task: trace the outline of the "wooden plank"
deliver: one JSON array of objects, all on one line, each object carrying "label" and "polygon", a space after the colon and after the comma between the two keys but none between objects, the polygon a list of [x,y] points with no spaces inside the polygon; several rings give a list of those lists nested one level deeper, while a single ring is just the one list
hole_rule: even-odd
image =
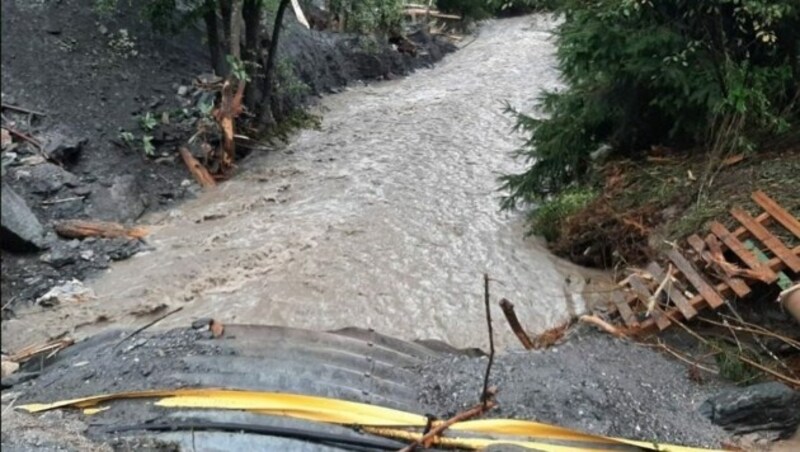
[{"label": "wooden plank", "polygon": [[[767,213],[760,213],[756,218],[756,220],[759,224],[764,225],[771,223],[772,217]],[[748,230],[742,226],[741,226],[733,231],[733,234],[737,239],[742,240],[746,234],[748,234]]]},{"label": "wooden plank", "polygon": [[[693,235],[687,238],[687,241],[703,260],[716,268],[721,272],[720,278],[729,285],[738,298],[743,298],[750,294],[751,290],[743,279],[736,277],[729,277],[725,271],[712,258],[714,250],[711,245],[715,242],[715,236],[709,234],[705,241],[697,235]],[[707,246],[710,250],[705,250]],[[720,249],[718,254],[722,254]]]},{"label": "wooden plank", "polygon": [[629,327],[639,327],[639,322],[635,315],[626,301],[624,296],[618,291],[615,291],[610,294],[614,305],[617,309],[624,323]]},{"label": "wooden plank", "polygon": [[774,236],[745,211],[737,207],[731,209],[731,213],[744,227],[748,229],[753,236],[771,251],[775,256],[779,258],[794,272],[800,272],[800,257],[792,253],[779,239]]},{"label": "wooden plank", "polygon": [[[630,286],[645,306],[649,303],[651,295],[646,283],[636,275],[632,275],[629,279],[629,284]],[[655,321],[659,329],[663,330],[670,326],[671,322],[669,320],[664,314],[660,307],[656,304],[651,313],[652,317]]]},{"label": "wooden plank", "polygon": [[[652,332],[656,325],[653,318],[641,322],[638,330],[638,334],[644,334]],[[766,264],[766,266],[776,272],[782,270],[784,263],[778,258],[776,257],[769,260]],[[689,301],[690,305],[699,310],[707,301],[699,294],[692,297]],[[723,296],[729,296],[732,292],[732,290],[727,283],[721,283],[714,286],[714,289]],[[672,318],[680,319],[681,315],[679,311],[669,314],[675,317]],[[792,248],[792,252],[796,254],[800,254],[800,246]]]},{"label": "wooden plank", "polygon": [[[671,281],[664,286],[664,290],[667,294],[669,298],[681,312],[686,319],[690,319],[697,315],[697,310],[691,306],[686,298],[675,286]],[[666,276],[665,272],[657,263],[653,262],[646,267],[646,270],[658,281],[663,281]]]},{"label": "wooden plank", "polygon": [[724,300],[716,290],[700,276],[689,261],[687,261],[677,250],[673,249],[667,253],[668,258],[674,263],[677,268],[692,285],[693,285],[712,308],[717,308],[724,304]]},{"label": "wooden plank", "polygon": [[757,259],[753,253],[746,249],[742,243],[727,230],[727,228],[718,222],[715,221],[711,223],[711,232],[715,235],[749,267],[763,276],[766,283],[771,283],[777,280],[777,275],[768,268],[762,265]]},{"label": "wooden plank", "polygon": [[798,238],[800,238],[800,222],[762,191],[759,190],[752,194],[752,199],[779,223],[782,225]]}]

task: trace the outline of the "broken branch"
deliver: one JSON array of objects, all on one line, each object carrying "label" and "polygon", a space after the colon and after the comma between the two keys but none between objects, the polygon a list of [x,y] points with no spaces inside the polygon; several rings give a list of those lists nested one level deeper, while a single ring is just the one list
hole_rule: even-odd
[{"label": "broken branch", "polygon": [[493,391],[489,391],[489,399],[476,405],[465,411],[457,414],[451,418],[434,426],[427,434],[423,435],[420,439],[400,450],[400,452],[410,452],[421,446],[427,448],[432,445],[436,438],[455,423],[462,422],[481,415],[494,407],[497,404],[491,399],[494,395]]},{"label": "broken branch", "polygon": [[513,332],[518,338],[526,350],[530,350],[534,348],[534,346],[530,338],[524,330],[519,321],[515,313],[513,304],[505,298],[500,301],[500,306]]},{"label": "broken branch", "polygon": [[176,308],[160,316],[147,324],[146,324],[127,335],[114,345],[112,350],[117,348],[124,342],[145,330],[151,327],[165,318],[173,314],[178,312],[183,309],[183,305]]},{"label": "broken branch", "polygon": [[56,352],[69,346],[74,344],[74,339],[68,338],[53,340],[43,344],[37,344],[25,347],[22,349],[3,359],[18,363],[22,363],[32,358],[33,357],[46,352]]},{"label": "broken branch", "polygon": [[216,186],[216,182],[208,171],[191,153],[186,147],[180,147],[179,152],[185,164],[194,178],[203,188],[207,188]]},{"label": "broken branch", "polygon": [[4,103],[2,103],[2,108],[11,110],[23,113],[31,114],[39,116],[46,116],[46,114],[41,112],[21,107]]},{"label": "broken branch", "polygon": [[584,315],[579,318],[581,322],[592,324],[613,335],[618,338],[622,338],[626,336],[624,332],[605,321],[601,319],[595,315]]},{"label": "broken branch", "polygon": [[141,239],[147,236],[148,232],[147,228],[139,227],[127,228],[119,223],[100,221],[78,220],[66,220],[55,223],[54,228],[57,234],[63,237],[81,239],[89,237],[101,237],[108,238],[127,237],[133,239]]},{"label": "broken branch", "polygon": [[485,373],[483,384],[483,389],[481,397],[485,410],[490,397],[489,380],[492,364],[493,365],[495,351],[494,346],[493,331],[490,308],[490,300],[489,285],[490,279],[488,273],[484,273],[484,301],[490,348],[489,359]]},{"label": "broken branch", "polygon": [[43,147],[41,143],[33,137],[21,132],[20,132],[9,126],[5,126],[4,129],[6,129],[10,134],[15,136],[31,144],[37,148],[37,150],[42,151]]}]

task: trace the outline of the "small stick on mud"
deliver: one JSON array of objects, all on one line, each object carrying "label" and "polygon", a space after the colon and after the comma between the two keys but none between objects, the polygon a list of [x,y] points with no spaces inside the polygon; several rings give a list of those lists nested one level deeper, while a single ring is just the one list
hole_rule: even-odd
[{"label": "small stick on mud", "polygon": [[31,144],[35,147],[41,152],[43,148],[42,144],[34,138],[24,133],[20,132],[9,126],[3,127],[11,134]]},{"label": "small stick on mud", "polygon": [[2,108],[11,110],[23,113],[25,113],[43,117],[47,115],[46,114],[41,112],[17,106],[4,103],[2,103]]},{"label": "small stick on mud", "polygon": [[484,301],[490,348],[489,359],[485,373],[483,384],[483,388],[481,396],[481,400],[484,406],[484,410],[488,409],[488,403],[491,396],[489,388],[489,379],[492,365],[493,365],[495,350],[493,336],[493,331],[490,308],[490,298],[489,285],[490,279],[488,273],[484,273]]},{"label": "small stick on mud", "polygon": [[63,199],[46,200],[41,202],[42,205],[53,205],[62,203],[75,201],[84,199],[84,196],[74,196],[76,197],[61,198]]},{"label": "small stick on mud", "polygon": [[621,338],[626,336],[624,332],[605,321],[601,319],[595,315],[584,315],[579,318],[580,322],[589,323],[599,327],[606,332],[611,334],[616,337]]},{"label": "small stick on mud", "polygon": [[455,423],[462,422],[481,415],[493,408],[496,404],[493,399],[495,393],[493,389],[489,389],[487,393],[488,398],[480,403],[467,410],[457,414],[451,418],[435,426],[426,434],[416,441],[402,449],[398,452],[409,452],[413,451],[419,446],[430,448],[434,440]]},{"label": "small stick on mud", "polygon": [[151,327],[162,320],[171,315],[183,309],[183,305],[176,308],[160,316],[154,320],[147,324],[137,329],[126,336],[114,345],[113,350],[117,349],[124,342],[145,330]]},{"label": "small stick on mud", "polygon": [[499,303],[502,310],[513,332],[518,338],[526,350],[530,350],[534,348],[534,345],[530,338],[522,327],[514,311],[514,306],[511,302],[504,298]]}]

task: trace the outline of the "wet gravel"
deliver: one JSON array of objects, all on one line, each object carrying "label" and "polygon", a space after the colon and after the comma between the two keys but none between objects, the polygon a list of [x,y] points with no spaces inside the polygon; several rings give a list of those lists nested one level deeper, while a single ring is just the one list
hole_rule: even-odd
[{"label": "wet gravel", "polygon": [[[579,334],[566,343],[544,351],[511,353],[498,356],[492,369],[490,385],[498,387],[498,407],[490,413],[491,417],[518,418],[551,423],[597,434],[676,444],[712,447],[727,435],[698,412],[698,408],[707,397],[719,391],[723,383],[711,382],[701,385],[690,380],[685,367],[647,348],[599,334],[587,332]],[[424,387],[420,391],[420,399],[424,404],[435,408],[440,417],[450,416],[476,403],[482,388],[482,380],[488,357],[448,356],[420,367]]]}]

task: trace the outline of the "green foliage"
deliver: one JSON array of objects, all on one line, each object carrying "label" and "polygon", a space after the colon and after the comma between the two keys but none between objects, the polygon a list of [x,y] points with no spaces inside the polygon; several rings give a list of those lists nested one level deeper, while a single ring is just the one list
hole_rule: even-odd
[{"label": "green foliage", "polygon": [[531,233],[543,236],[547,241],[552,242],[558,239],[566,218],[582,209],[597,196],[595,192],[586,189],[574,188],[573,189],[565,191],[545,201],[531,213]]},{"label": "green foliage", "polygon": [[510,191],[502,206],[512,208],[519,202],[530,202],[586,179],[592,152],[607,144],[618,154],[634,156],[653,145],[686,148],[705,144],[714,150],[752,149],[766,135],[781,133],[797,126],[800,119],[798,100],[800,73],[800,6],[796,0],[711,0],[700,2],[689,0],[564,0],[561,10],[565,19],[556,31],[558,65],[567,88],[559,92],[542,93],[537,118],[508,109],[517,118],[517,127],[531,136],[517,155],[531,163],[527,171],[502,177],[503,188]]},{"label": "green foliage", "polygon": [[752,384],[758,381],[763,375],[760,371],[749,365],[740,359],[741,355],[759,363],[758,355],[754,353],[746,347],[740,349],[733,345],[724,342],[720,340],[716,340],[712,342],[716,349],[715,360],[720,372],[720,376],[732,382],[742,385]]},{"label": "green foliage", "polygon": [[248,82],[252,79],[251,78],[248,73],[245,63],[240,59],[238,59],[231,54],[226,55],[226,60],[230,68],[231,72],[237,80]]},{"label": "green foliage", "polygon": [[151,156],[155,155],[155,148],[152,143],[153,137],[149,135],[144,135],[142,138],[142,148],[147,156]]},{"label": "green foliage", "polygon": [[307,95],[311,91],[310,87],[297,77],[294,68],[290,59],[286,58],[280,58],[276,66],[276,70],[277,80],[281,88],[281,91],[291,96],[300,97]]},{"label": "green foliage", "polygon": [[561,0],[437,0],[436,5],[437,9],[446,12],[458,14],[467,20],[480,20],[499,15],[511,13],[527,13],[535,11],[552,10],[556,9]]},{"label": "green foliage", "polygon": [[330,9],[335,14],[345,18],[346,30],[351,32],[368,33],[383,31],[390,31],[398,29],[401,25],[404,2],[403,0],[331,0]]},{"label": "green foliage", "polygon": [[150,132],[157,126],[158,122],[156,118],[152,112],[146,112],[144,116],[139,116],[139,125],[142,130]]}]

